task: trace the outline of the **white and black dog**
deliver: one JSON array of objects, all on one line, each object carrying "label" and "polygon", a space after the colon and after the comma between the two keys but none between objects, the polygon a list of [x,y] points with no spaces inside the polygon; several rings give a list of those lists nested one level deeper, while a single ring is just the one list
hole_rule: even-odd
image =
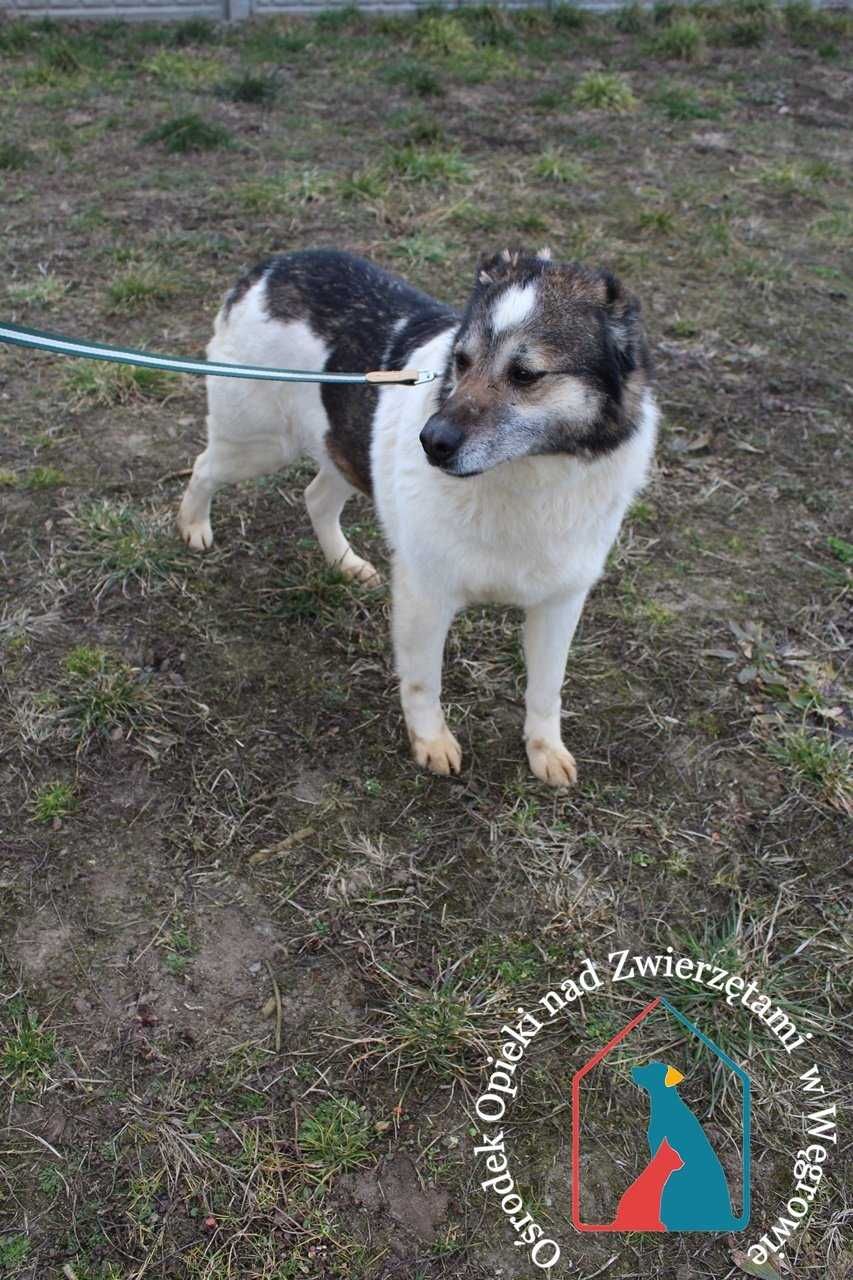
[{"label": "white and black dog", "polygon": [[373,495],[393,556],[393,632],[403,711],[416,762],[440,774],[460,771],[461,752],[440,705],[442,658],[446,635],[456,612],[469,605],[495,601],[525,609],[524,646],[528,671],[524,739],[532,772],[554,786],[576,781],[576,763],[561,739],[561,687],[570,644],[587,594],[600,575],[625,512],[645,478],[654,446],[658,413],[650,387],[650,361],[637,303],[610,274],[552,260],[545,249],[535,256],[506,251],[481,262],[466,310],[462,315],[365,260],[337,251],[297,252],[271,257],[241,279],[225,298],[207,354],[216,361],[328,371],[416,368],[442,371],[438,381],[414,387],[252,382],[208,378],[208,446],[196,461],[179,513],[179,528],[191,548],[211,547],[210,502],[218,486],[275,471],[307,453],[320,469],[305,493],[310,518],[326,559],[346,576],[373,585],[379,580],[373,567],[354,553],[340,527],[341,510],[356,488]]}]

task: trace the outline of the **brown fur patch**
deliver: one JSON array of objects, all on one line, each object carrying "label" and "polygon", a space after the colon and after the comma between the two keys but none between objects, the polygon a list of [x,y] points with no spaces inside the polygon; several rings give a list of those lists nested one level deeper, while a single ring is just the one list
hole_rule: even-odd
[{"label": "brown fur patch", "polygon": [[358,449],[347,451],[343,441],[335,438],[331,430],[326,435],[324,441],[330,459],[351,485],[368,496],[372,496],[372,488],[369,470],[365,468],[363,450]]}]

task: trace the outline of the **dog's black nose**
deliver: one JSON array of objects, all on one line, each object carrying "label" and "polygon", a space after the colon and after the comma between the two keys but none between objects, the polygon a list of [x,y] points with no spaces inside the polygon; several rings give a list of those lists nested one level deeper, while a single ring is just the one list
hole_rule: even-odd
[{"label": "dog's black nose", "polygon": [[462,431],[446,419],[438,415],[432,415],[420,433],[420,440],[430,462],[434,465],[445,465],[457,451],[464,438]]}]

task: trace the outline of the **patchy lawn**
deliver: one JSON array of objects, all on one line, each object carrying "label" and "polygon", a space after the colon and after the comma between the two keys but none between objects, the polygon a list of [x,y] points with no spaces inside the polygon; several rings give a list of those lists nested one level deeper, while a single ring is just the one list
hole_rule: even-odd
[{"label": "patchy lawn", "polygon": [[[850,895],[841,870],[849,840],[849,477],[850,189],[848,17],[754,1],[686,16],[674,5],[586,20],[572,9],[361,19],[351,11],[240,27],[2,24],[3,315],[21,323],[188,355],[203,350],[220,295],[242,268],[273,249],[332,244],[368,254],[455,303],[464,299],[478,252],[520,242],[615,268],[644,299],[665,415],[657,468],[587,609],[567,674],[566,738],[582,773],[571,796],[553,795],[529,776],[520,740],[522,670],[517,616],[493,609],[461,618],[449,640],[446,697],[467,757],[462,778],[449,782],[418,774],[409,759],[390,665],[387,592],[352,589],[325,571],[302,503],[305,467],[218,496],[215,551],[196,558],[175,539],[172,513],[204,431],[201,381],[0,349],[0,1102],[0,1275],[35,1280],[513,1277],[537,1274],[482,1180],[471,1110],[504,1022],[591,956],[625,948],[704,956],[753,979],[815,1037],[814,1059],[837,1081],[850,976],[842,943]],[[588,1002],[537,1050],[506,1128],[526,1205],[562,1247],[564,1274],[692,1278],[735,1274],[725,1236],[576,1235],[569,1225],[569,1078],[648,997],[626,989]],[[719,1011],[696,986],[672,995],[751,1072],[756,1103],[754,1221],[738,1248],[768,1231],[783,1206],[801,1133],[781,1057],[742,1012]],[[836,1153],[807,1220],[788,1249],[797,1277],[843,1276],[844,1171]],[[381,565],[386,557],[367,502],[347,508],[355,548]],[[737,1109],[726,1089],[713,1091],[712,1122],[725,1128]]]}]

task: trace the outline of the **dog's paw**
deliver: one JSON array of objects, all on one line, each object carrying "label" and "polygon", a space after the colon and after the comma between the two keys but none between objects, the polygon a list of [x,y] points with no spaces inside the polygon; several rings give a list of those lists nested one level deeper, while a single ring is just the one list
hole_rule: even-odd
[{"label": "dog's paw", "polygon": [[561,742],[551,743],[535,738],[527,741],[526,745],[529,764],[534,774],[541,780],[552,786],[559,787],[567,787],[575,784],[577,780],[577,768],[574,758]]},{"label": "dog's paw", "polygon": [[352,553],[343,560],[339,567],[341,574],[348,580],[370,588],[376,588],[382,585],[383,579],[373,565]]},{"label": "dog's paw", "polygon": [[213,544],[214,538],[210,521],[207,517],[193,521],[182,507],[178,513],[177,522],[179,533],[190,548],[197,551],[209,550]]},{"label": "dog's paw", "polygon": [[411,738],[413,753],[417,764],[441,775],[458,774],[461,769],[462,755],[460,745],[446,726],[440,735],[432,739],[424,739],[412,734]]}]

